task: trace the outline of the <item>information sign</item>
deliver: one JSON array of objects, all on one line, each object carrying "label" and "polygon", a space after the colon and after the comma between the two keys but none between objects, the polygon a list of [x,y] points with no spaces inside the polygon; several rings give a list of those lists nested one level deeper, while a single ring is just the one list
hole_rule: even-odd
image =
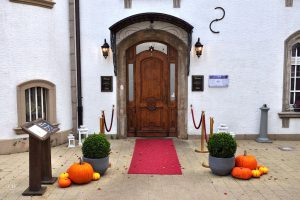
[{"label": "information sign", "polygon": [[59,129],[51,124],[51,123],[43,119],[39,119],[32,122],[27,123],[22,126],[22,128],[25,132],[29,134],[29,187],[21,194],[24,196],[39,196],[44,194],[46,187],[40,185],[42,184],[53,184],[57,179],[56,177],[52,177],[51,156],[51,150],[50,135],[58,131]]},{"label": "information sign", "polygon": [[229,76],[227,75],[209,75],[208,86],[211,88],[221,88],[228,87],[229,83]]}]

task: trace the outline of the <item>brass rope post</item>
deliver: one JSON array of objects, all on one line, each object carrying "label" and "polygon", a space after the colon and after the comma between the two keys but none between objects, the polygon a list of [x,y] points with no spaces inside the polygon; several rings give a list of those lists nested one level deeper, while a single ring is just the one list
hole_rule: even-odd
[{"label": "brass rope post", "polygon": [[101,113],[100,122],[100,132],[101,134],[105,134],[104,121],[104,112],[102,109]]},{"label": "brass rope post", "polygon": [[202,124],[201,133],[200,150],[196,149],[195,148],[195,152],[200,153],[208,153],[207,149],[206,151],[204,147],[205,136],[206,132],[204,124],[205,124],[205,113],[206,112],[202,111],[202,118],[201,116],[202,120]]},{"label": "brass rope post", "polygon": [[209,139],[213,134],[214,120],[214,118],[210,117],[210,132]]}]

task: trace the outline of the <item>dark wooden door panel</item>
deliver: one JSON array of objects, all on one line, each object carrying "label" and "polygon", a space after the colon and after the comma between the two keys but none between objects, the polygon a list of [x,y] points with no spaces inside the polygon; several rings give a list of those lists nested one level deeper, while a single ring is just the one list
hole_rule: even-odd
[{"label": "dark wooden door panel", "polygon": [[150,130],[153,131],[158,130],[162,131],[166,130],[167,126],[166,128],[165,117],[166,119],[165,110],[162,108],[158,108],[154,110],[150,110],[146,108],[142,108],[141,110],[140,108],[140,125],[139,130],[144,131]]},{"label": "dark wooden door panel", "polygon": [[157,58],[149,57],[151,58],[145,58],[147,59],[141,61],[139,66],[140,66],[140,96],[139,100],[142,105],[146,103],[147,103],[148,99],[153,99],[162,105],[164,98],[165,87],[160,87],[165,84],[165,83],[163,75],[164,65],[163,61]]},{"label": "dark wooden door panel", "polygon": [[136,86],[137,90],[136,101],[137,119],[137,127],[138,127],[137,131],[143,131],[141,132],[150,131],[160,131],[167,132],[168,126],[168,111],[167,102],[165,101],[166,85],[167,77],[164,77],[168,74],[167,61],[167,57],[164,53],[156,52],[144,52],[137,55],[136,60]]},{"label": "dark wooden door panel", "polygon": [[[174,51],[169,50],[171,57],[161,52],[153,50],[155,51],[145,51],[133,56],[128,56],[133,54],[127,54],[127,62],[134,63],[134,101],[127,101],[127,122],[128,136],[177,136],[177,99],[170,101],[170,62],[176,63]],[[132,48],[128,52],[135,52]],[[129,90],[127,86],[127,95]],[[177,95],[177,88],[176,93]]]},{"label": "dark wooden door panel", "polygon": [[136,111],[135,108],[132,108],[128,107],[127,110],[127,116],[131,116],[129,117],[127,117],[127,126],[128,132],[135,132],[136,128],[135,129],[136,125],[136,121],[135,117],[136,119],[135,115]]}]

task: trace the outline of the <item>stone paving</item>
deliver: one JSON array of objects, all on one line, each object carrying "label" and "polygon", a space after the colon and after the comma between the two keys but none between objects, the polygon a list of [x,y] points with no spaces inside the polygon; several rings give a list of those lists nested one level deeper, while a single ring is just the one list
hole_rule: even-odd
[{"label": "stone paving", "polygon": [[[28,153],[22,153],[10,155],[0,155],[0,199],[11,200],[43,199],[56,200],[61,199],[65,200],[78,199],[83,200],[87,199],[116,200],[176,200],[174,199],[187,200],[241,199],[275,200],[279,199],[290,200],[296,200],[300,199],[300,142],[296,141],[275,141],[271,144],[263,144],[245,140],[239,140],[237,154],[241,154],[245,149],[251,154],[256,156],[260,164],[267,165],[270,169],[270,173],[258,179],[252,179],[248,181],[233,179],[231,176],[221,177],[213,175],[210,170],[201,166],[202,162],[207,162],[207,154],[194,153],[194,149],[199,145],[199,140],[182,140],[174,139],[176,148],[183,171],[183,175],[180,176],[176,175],[171,176],[167,175],[128,175],[127,171],[130,164],[134,146],[134,139],[125,139],[123,140],[111,140],[112,152],[110,158],[111,166],[105,175],[98,181],[92,182],[86,185],[74,185],[65,189],[59,188],[56,183],[52,186],[48,186],[46,193],[41,197],[24,197],[20,194],[28,187]],[[58,147],[52,148],[52,164],[54,177],[65,171],[72,163],[77,161],[77,157],[82,155],[80,147],[72,148],[67,148],[65,144]],[[282,151],[277,147],[288,146],[296,148],[292,151]]]}]

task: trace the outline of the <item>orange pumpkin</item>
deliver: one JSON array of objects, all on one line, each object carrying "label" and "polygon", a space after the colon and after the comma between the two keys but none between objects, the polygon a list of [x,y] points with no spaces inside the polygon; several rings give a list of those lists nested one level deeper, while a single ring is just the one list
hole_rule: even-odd
[{"label": "orange pumpkin", "polygon": [[80,162],[79,163],[75,163],[71,166],[70,167],[67,171],[72,182],[79,184],[82,184],[90,182],[93,178],[93,174],[94,172],[93,167],[88,163],[84,162],[83,163],[81,158],[79,158]]},{"label": "orange pumpkin", "polygon": [[248,168],[252,170],[255,170],[257,167],[257,161],[255,157],[251,155],[247,155],[246,149],[244,152],[244,155],[240,155],[235,158],[235,166],[237,167],[241,167]]},{"label": "orange pumpkin", "polygon": [[238,167],[234,167],[231,173],[233,177],[240,179],[248,180],[249,179],[252,177],[252,171],[248,168]]},{"label": "orange pumpkin", "polygon": [[70,179],[68,178],[59,178],[58,183],[59,187],[64,188],[69,187],[71,184],[72,183]]}]

